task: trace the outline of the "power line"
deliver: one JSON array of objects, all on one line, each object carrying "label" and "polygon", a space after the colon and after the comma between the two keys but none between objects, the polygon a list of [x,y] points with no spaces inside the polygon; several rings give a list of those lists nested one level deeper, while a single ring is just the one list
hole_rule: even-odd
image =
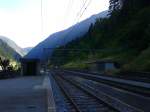
[{"label": "power line", "polygon": [[64,23],[66,23],[67,17],[68,16],[69,16],[74,2],[74,0],[69,0],[66,10],[64,19]]},{"label": "power line", "polygon": [[[84,7],[83,5],[84,10],[83,11],[81,10],[82,11],[77,20],[78,23],[80,19],[86,11],[90,4],[91,4],[92,0],[90,0],[85,8]],[[85,3],[86,5],[86,2],[89,0],[86,0]]]},{"label": "power line", "polygon": [[[87,5],[86,4],[88,0],[86,0],[83,4],[83,5],[80,10],[81,11],[82,11],[82,13],[78,16],[77,14],[77,20],[75,24],[77,24],[78,23],[80,19],[86,11],[90,4],[91,4],[92,0],[89,0],[88,4]],[[63,37],[65,38],[66,37],[73,31],[74,27]],[[84,7],[86,5],[85,9]],[[83,12],[82,10],[84,8]]]},{"label": "power line", "polygon": [[77,17],[79,15],[85,6],[88,0],[84,0],[86,1],[83,0],[83,5],[82,6],[80,10],[77,14]]},{"label": "power line", "polygon": [[66,14],[70,14],[70,12],[74,2],[74,0],[69,0],[69,2],[67,8]]},{"label": "power line", "polygon": [[[79,19],[83,16],[89,6],[91,4],[92,0],[89,0],[89,3],[88,0],[86,0],[84,1],[82,6],[76,17],[77,19],[76,23],[75,24],[77,24],[79,22]],[[64,43],[65,43],[65,37],[67,37],[73,31],[74,27],[72,27],[72,29],[68,32],[63,37],[64,38]],[[86,5],[87,2],[88,2],[88,4]],[[54,47],[53,49],[55,49]],[[72,0],[71,1],[72,1]],[[85,8],[84,8],[85,7]],[[84,10],[83,9],[84,9]],[[83,10],[83,11],[82,10]],[[81,11],[82,11],[82,12]],[[57,48],[57,47],[56,48]]]},{"label": "power line", "polygon": [[[76,16],[74,21],[73,24],[77,24],[79,22],[79,20],[82,17],[88,6],[89,6],[92,0],[91,0],[88,2],[88,0],[83,0],[83,5],[81,6],[81,9],[79,11]],[[71,0],[72,1],[72,4],[71,5],[73,4],[73,1]],[[69,8],[68,8],[69,11]],[[87,4],[88,3],[88,4]]]},{"label": "power line", "polygon": [[43,21],[43,1],[42,0],[40,1],[41,3],[41,36],[43,36],[43,26],[44,22]]}]

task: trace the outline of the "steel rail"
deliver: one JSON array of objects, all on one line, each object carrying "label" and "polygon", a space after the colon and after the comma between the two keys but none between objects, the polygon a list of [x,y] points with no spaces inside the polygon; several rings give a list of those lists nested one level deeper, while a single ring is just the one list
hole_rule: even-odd
[{"label": "steel rail", "polygon": [[76,72],[70,71],[62,71],[65,73],[71,73],[68,75],[73,75],[73,74],[80,77],[87,79],[88,79],[98,82],[106,84],[119,88],[129,91],[133,92],[140,95],[149,96],[150,92],[149,90],[150,88],[149,83],[140,82],[134,81],[123,79],[111,77],[105,76],[95,75],[87,73]]},{"label": "steel rail", "polygon": [[73,82],[66,79],[62,76],[59,76],[61,79],[66,81],[77,88],[84,92],[84,93],[89,95],[90,96],[94,99],[98,101],[99,103],[104,102],[102,103],[114,112],[118,112],[120,111],[116,109],[110,105],[106,103],[99,98],[95,95],[85,89],[74,83]]},{"label": "steel rail", "polygon": [[[147,109],[143,108],[144,107],[140,108],[139,106],[139,108],[133,105],[128,104],[128,103],[123,101],[122,99],[118,99],[117,97],[112,96],[109,94],[102,91],[100,90],[103,88],[100,88],[90,83],[89,84],[87,79],[84,79],[80,81],[81,80],[77,78],[77,79],[72,76],[71,77],[69,76],[70,77],[66,76],[62,76],[66,79],[77,85],[80,85],[78,86],[82,85],[82,87],[86,89],[92,93],[92,94],[97,95],[98,95],[99,98],[103,100],[105,101],[103,102],[109,103],[110,100],[107,99],[111,99],[111,102],[110,104],[113,108],[113,106],[116,106],[116,105],[114,105],[115,102],[115,104],[117,104],[117,106],[118,109],[120,109],[121,112],[131,112],[129,111],[134,112],[132,111],[137,112],[147,112]],[[92,82],[91,79],[90,81]],[[125,110],[127,111],[122,111]],[[99,84],[98,82],[97,84]],[[119,106],[118,104],[119,103]],[[114,103],[113,102],[112,104],[113,101]]]},{"label": "steel rail", "polygon": [[64,87],[62,85],[58,80],[56,77],[57,76],[52,75],[52,76],[56,81],[56,82],[66,97],[71,103],[76,111],[77,112],[82,112],[79,108],[74,101],[66,91]]}]

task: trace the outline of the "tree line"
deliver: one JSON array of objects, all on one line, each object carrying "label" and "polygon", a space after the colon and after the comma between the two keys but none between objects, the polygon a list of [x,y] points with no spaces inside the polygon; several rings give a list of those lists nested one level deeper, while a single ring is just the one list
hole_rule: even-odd
[{"label": "tree line", "polygon": [[[149,48],[150,46],[150,0],[110,0],[109,13],[110,11],[109,18],[102,18],[104,19],[97,18],[97,20],[93,25],[92,23],[87,33],[81,37],[55,50],[51,58],[51,62],[52,64],[56,64],[57,63],[62,65],[71,62],[81,62],[81,60],[87,60],[92,57],[93,58],[100,59],[110,57],[117,61],[124,64],[128,64],[132,62],[136,57],[141,55],[143,51]],[[80,52],[76,53],[73,51],[61,51],[58,49],[66,49],[64,48],[75,49],[89,49],[89,51],[85,52]],[[92,49],[104,49],[104,52],[101,52],[95,51]],[[117,52],[116,53],[115,49],[123,49]],[[106,49],[114,49],[114,51],[109,51]]]}]

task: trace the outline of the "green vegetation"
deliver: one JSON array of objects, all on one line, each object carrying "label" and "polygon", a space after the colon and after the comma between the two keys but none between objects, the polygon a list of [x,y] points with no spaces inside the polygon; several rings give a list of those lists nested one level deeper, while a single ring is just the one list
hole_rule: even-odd
[{"label": "green vegetation", "polygon": [[9,65],[13,67],[15,70],[17,69],[19,65],[15,58],[15,56],[17,56],[16,52],[4,42],[0,39],[0,58],[2,58],[2,60],[9,60]]},{"label": "green vegetation", "polygon": [[0,55],[1,57],[14,60],[14,55],[13,57],[14,53],[13,49],[9,47],[6,43],[1,40],[0,41]]},{"label": "green vegetation", "polygon": [[[91,25],[88,32],[82,37],[77,39],[78,40],[74,40],[66,45],[61,47],[58,49],[56,49],[52,56],[52,59],[51,63],[54,64],[59,65],[59,64],[64,66],[65,67],[70,67],[87,68],[87,66],[83,63],[90,60],[95,60],[99,59],[110,58],[117,61],[118,62],[122,65],[121,69],[124,70],[146,71],[150,71],[150,67],[149,69],[150,63],[150,1],[148,0],[110,0],[110,16],[109,18],[101,19],[97,19],[96,23]],[[81,49],[80,53],[79,50],[78,52],[73,50],[59,50],[61,49]],[[82,50],[83,49],[89,49],[87,50]]]}]

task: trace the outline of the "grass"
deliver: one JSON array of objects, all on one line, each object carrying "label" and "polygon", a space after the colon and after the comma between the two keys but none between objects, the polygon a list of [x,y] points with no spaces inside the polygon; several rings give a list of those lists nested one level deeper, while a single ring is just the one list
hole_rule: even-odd
[{"label": "grass", "polygon": [[124,69],[136,71],[150,71],[150,46],[149,48],[141,52],[141,54],[135,57],[135,59],[129,63],[125,65],[124,64]]}]

